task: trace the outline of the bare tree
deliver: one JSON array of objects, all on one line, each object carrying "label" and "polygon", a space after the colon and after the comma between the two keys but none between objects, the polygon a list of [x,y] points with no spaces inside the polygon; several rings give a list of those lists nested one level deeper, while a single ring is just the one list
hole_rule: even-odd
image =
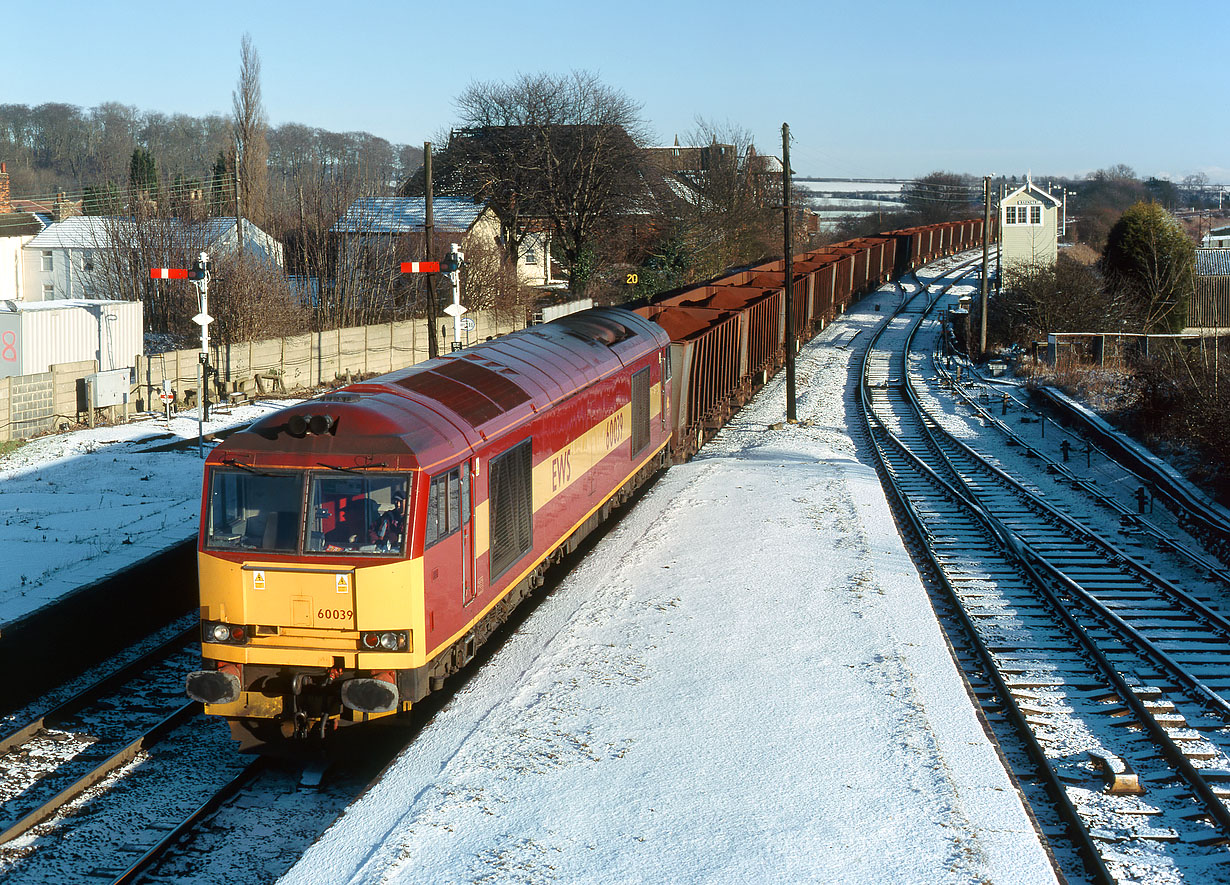
[{"label": "bare tree", "polygon": [[515,266],[506,261],[503,252],[496,243],[475,238],[474,242],[467,246],[461,281],[467,307],[472,310],[489,310],[499,322],[517,325],[525,322],[526,309],[533,303],[533,292],[521,284]]},{"label": "bare tree", "polygon": [[293,292],[280,268],[252,260],[240,261],[235,253],[223,254],[214,264],[210,290],[210,311],[216,322],[211,328],[211,335],[223,343],[236,343],[299,334],[309,329],[308,314]]},{"label": "bare tree", "polygon": [[527,219],[543,219],[552,230],[553,241],[569,271],[570,285],[575,294],[583,290],[596,258],[592,240],[599,231],[614,224],[643,201],[645,193],[639,175],[644,159],[641,144],[645,138],[640,106],[621,91],[602,83],[595,74],[580,71],[567,75],[522,75],[511,83],[473,83],[456,99],[463,129],[458,160],[475,196],[490,202],[500,219],[510,259],[516,258]]},{"label": "bare tree", "polygon": [[1123,329],[1124,320],[1132,311],[1125,299],[1106,287],[1094,269],[1071,259],[1067,254],[1061,253],[1056,263],[1015,263],[1005,268],[1004,293],[991,304],[990,324],[994,337],[1004,342],[1025,344],[1043,339],[1051,332],[1117,331]]},{"label": "bare tree", "polygon": [[756,150],[750,131],[734,123],[714,124],[698,118],[696,129],[687,136],[696,157],[680,175],[689,180],[694,194],[680,204],[685,242],[690,252],[696,278],[710,277],[733,265],[781,254],[781,215],[770,206],[780,201],[780,188],[767,205],[757,181],[764,159]]},{"label": "bare tree", "polygon": [[232,109],[233,147],[239,178],[240,214],[262,226],[266,220],[268,192],[268,162],[267,121],[261,97],[260,76],[260,59],[249,34],[244,34],[241,43],[241,64],[239,81],[232,97]]},{"label": "bare tree", "polygon": [[982,202],[982,190],[980,184],[972,176],[940,171],[936,171],[906,184],[902,189],[902,198],[914,224],[929,224],[969,217]]}]

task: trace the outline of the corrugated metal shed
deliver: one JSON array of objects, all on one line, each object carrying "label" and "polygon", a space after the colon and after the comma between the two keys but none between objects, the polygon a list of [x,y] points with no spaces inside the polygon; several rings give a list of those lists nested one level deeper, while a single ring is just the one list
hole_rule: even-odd
[{"label": "corrugated metal shed", "polygon": [[1230,276],[1230,249],[1201,249],[1196,249],[1195,272],[1198,276]]},{"label": "corrugated metal shed", "polygon": [[0,377],[42,373],[55,364],[97,359],[100,371],[135,367],[137,356],[143,353],[143,305],[139,302],[88,300],[59,300],[47,302],[0,302]]},{"label": "corrugated metal shed", "polygon": [[[362,198],[354,201],[345,214],[330,230],[334,233],[365,234],[392,234],[422,231],[425,225],[425,197],[398,197],[394,198]],[[433,200],[433,225],[437,232],[466,233],[485,209],[484,205],[464,198],[450,197],[438,197]]]}]

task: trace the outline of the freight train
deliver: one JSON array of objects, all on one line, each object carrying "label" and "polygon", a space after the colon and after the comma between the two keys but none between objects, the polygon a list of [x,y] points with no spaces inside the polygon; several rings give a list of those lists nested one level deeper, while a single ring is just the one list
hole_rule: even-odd
[{"label": "freight train", "polygon": [[[633,309],[597,308],[538,325],[412,367],[348,386],[262,418],[215,448],[206,461],[198,550],[203,668],[187,676],[187,694],[230,722],[234,736],[248,746],[328,736],[344,725],[395,720],[470,661],[484,641],[544,579],[543,574],[669,462],[689,458],[784,362],[787,347],[798,348],[866,292],[920,264],[981,243],[981,219],[900,230],[825,247],[797,257],[787,297],[783,262],[772,262],[659,296]],[[785,341],[785,310],[794,310],[796,341]]]}]

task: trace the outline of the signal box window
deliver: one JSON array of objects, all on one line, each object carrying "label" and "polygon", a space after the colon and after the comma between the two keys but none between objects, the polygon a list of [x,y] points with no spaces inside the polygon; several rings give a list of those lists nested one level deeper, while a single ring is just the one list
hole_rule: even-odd
[{"label": "signal box window", "polygon": [[1030,224],[1039,225],[1042,223],[1041,218],[1041,206],[1030,206]]}]

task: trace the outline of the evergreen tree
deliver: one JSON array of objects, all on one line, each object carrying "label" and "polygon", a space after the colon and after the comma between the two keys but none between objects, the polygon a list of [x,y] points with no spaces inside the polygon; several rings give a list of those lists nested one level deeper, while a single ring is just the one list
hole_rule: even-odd
[{"label": "evergreen tree", "polygon": [[123,200],[118,187],[109,180],[105,185],[85,187],[83,197],[83,214],[90,216],[103,216],[119,214],[123,211]]},{"label": "evergreen tree", "polygon": [[219,151],[210,173],[209,186],[209,214],[213,217],[230,214],[229,205],[231,192],[230,188],[231,178],[228,172],[227,160],[223,151]]},{"label": "evergreen tree", "polygon": [[156,198],[158,193],[158,182],[155,159],[150,151],[139,146],[134,149],[130,162],[129,184],[135,196],[146,198]]},{"label": "evergreen tree", "polygon": [[1179,332],[1186,323],[1187,307],[1194,281],[1195,247],[1176,219],[1155,202],[1138,202],[1127,210],[1110,231],[1102,261],[1108,284],[1127,296],[1137,309],[1141,326],[1144,332]]}]

